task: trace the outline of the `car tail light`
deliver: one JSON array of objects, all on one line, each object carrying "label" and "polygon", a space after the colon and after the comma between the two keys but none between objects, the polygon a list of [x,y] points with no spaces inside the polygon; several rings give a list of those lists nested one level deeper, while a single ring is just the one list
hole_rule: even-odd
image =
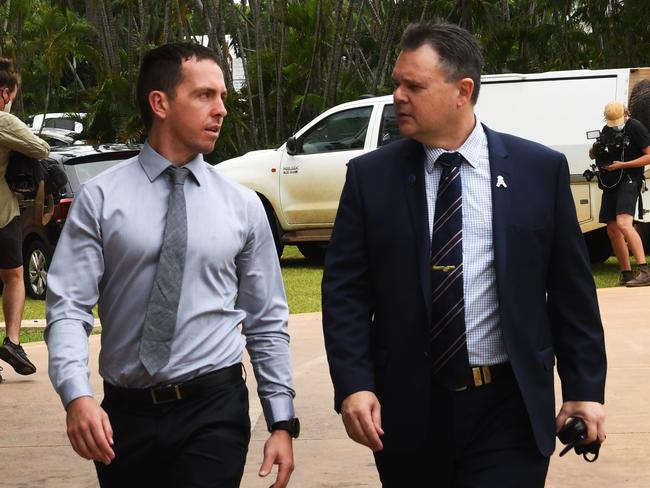
[{"label": "car tail light", "polygon": [[71,204],[74,198],[62,198],[57,205],[55,205],[53,213],[53,219],[58,223],[64,223],[68,213]]}]

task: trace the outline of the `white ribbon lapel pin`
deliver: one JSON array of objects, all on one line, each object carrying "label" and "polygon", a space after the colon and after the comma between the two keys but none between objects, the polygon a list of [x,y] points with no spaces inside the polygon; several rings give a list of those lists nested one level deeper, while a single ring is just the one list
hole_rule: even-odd
[{"label": "white ribbon lapel pin", "polygon": [[503,177],[504,176],[498,175],[497,178],[496,185],[497,189],[499,187],[507,188],[508,187]]}]

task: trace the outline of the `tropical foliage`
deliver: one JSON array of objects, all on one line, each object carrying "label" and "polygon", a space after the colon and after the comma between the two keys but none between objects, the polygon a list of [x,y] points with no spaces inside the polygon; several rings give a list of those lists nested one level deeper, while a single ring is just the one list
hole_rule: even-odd
[{"label": "tropical foliage", "polygon": [[[142,140],[145,136],[134,102],[134,84],[142,54],[155,45],[172,41],[204,42],[221,58],[230,94],[228,101],[229,116],[213,158],[214,162],[256,148],[276,146],[323,109],[367,93],[382,94],[391,92],[391,69],[398,50],[400,34],[408,23],[421,20],[444,20],[460,24],[475,33],[484,47],[486,73],[527,72],[567,69],[641,66],[650,64],[649,1],[633,0],[197,0],[0,0],[0,54],[15,59],[23,75],[23,89],[15,107],[20,116],[48,111],[88,112],[86,135],[96,141]],[[241,58],[241,73],[232,67],[234,58]]]}]

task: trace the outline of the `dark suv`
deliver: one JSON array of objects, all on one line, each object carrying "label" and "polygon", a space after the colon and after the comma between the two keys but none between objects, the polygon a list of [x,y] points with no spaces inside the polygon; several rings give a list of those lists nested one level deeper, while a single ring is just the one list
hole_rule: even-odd
[{"label": "dark suv", "polygon": [[58,164],[65,172],[69,181],[66,187],[56,199],[51,219],[45,225],[34,220],[34,200],[19,198],[20,210],[20,219],[23,238],[23,254],[24,276],[26,291],[29,296],[40,299],[45,297],[47,282],[47,272],[54,250],[73,199],[84,183],[101,172],[117,164],[138,154],[141,146],[137,145],[109,144],[105,145],[78,145],[57,147],[53,148],[47,161],[51,164]]}]

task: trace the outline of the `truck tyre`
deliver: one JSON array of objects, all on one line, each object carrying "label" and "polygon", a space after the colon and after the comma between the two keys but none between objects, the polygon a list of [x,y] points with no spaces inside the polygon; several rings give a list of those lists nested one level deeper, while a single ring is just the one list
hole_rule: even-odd
[{"label": "truck tyre", "polygon": [[588,249],[590,261],[592,264],[602,263],[608,259],[612,254],[612,247],[605,227],[585,233],[584,235],[585,241]]},{"label": "truck tyre", "polygon": [[279,225],[273,211],[267,203],[263,202],[266,211],[267,217],[272,234],[278,258],[282,256],[284,245],[281,241],[279,229]]},{"label": "truck tyre", "polygon": [[296,245],[301,253],[307,260],[312,262],[316,264],[321,264],[324,262],[327,243],[321,242],[311,242],[307,243],[303,243]]},{"label": "truck tyre", "polygon": [[50,263],[51,255],[45,244],[39,240],[34,240],[28,247],[23,257],[24,275],[25,288],[28,296],[37,299],[45,299],[47,287],[47,273]]}]

